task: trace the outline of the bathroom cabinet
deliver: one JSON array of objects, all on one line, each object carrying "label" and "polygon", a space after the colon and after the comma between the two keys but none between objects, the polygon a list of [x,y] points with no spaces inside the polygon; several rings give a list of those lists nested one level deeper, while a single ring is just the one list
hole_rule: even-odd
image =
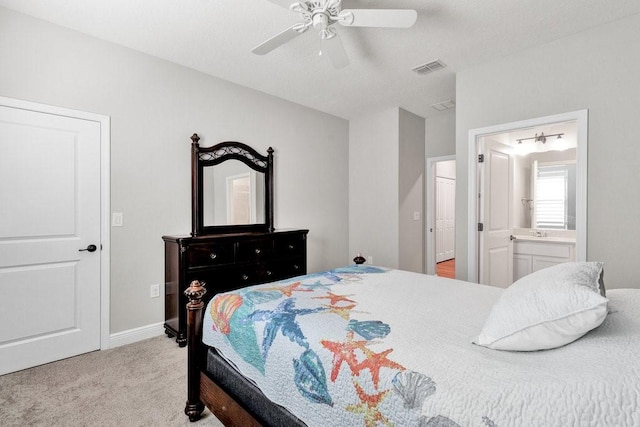
[{"label": "bathroom cabinet", "polygon": [[513,270],[513,275],[514,281],[531,273],[557,264],[575,261],[575,242],[562,242],[548,241],[541,238],[538,240],[518,240],[514,241]]}]

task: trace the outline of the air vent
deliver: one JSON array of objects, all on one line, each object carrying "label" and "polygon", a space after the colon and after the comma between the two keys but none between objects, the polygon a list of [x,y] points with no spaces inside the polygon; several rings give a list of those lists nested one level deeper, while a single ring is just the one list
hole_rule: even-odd
[{"label": "air vent", "polygon": [[443,62],[438,59],[426,63],[412,68],[412,71],[416,72],[416,73],[421,75],[430,73],[444,68],[447,66]]},{"label": "air vent", "polygon": [[450,109],[455,108],[455,101],[451,100],[446,100],[448,101],[444,101],[434,104],[430,106],[438,111],[442,111]]}]

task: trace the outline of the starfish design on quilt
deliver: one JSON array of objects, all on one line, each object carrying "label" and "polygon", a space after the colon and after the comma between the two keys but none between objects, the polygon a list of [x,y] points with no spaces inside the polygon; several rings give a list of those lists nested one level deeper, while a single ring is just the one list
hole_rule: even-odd
[{"label": "starfish design on quilt", "polygon": [[337,315],[344,319],[344,320],[349,321],[351,312],[363,313],[358,311],[354,311],[353,308],[355,308],[357,304],[352,304],[350,305],[344,306],[322,305],[326,310],[326,313],[332,313]]},{"label": "starfish design on quilt", "polygon": [[340,302],[347,302],[356,303],[356,301],[354,301],[346,297],[353,295],[338,295],[328,291],[326,295],[325,296],[315,297],[311,297],[314,299],[327,299],[331,300],[329,302],[330,306],[334,306]]},{"label": "starfish design on quilt", "polygon": [[356,372],[358,376],[362,370],[368,369],[371,374],[372,380],[376,389],[378,389],[379,383],[380,369],[384,367],[397,370],[404,371],[405,367],[387,358],[387,355],[393,351],[393,349],[388,349],[380,353],[375,353],[367,348],[363,348],[366,358],[356,366]]},{"label": "starfish design on quilt", "polygon": [[321,283],[318,279],[318,281],[308,284],[303,283],[302,285],[307,288],[311,290],[317,290],[322,289],[327,291],[331,289],[332,284],[325,284]]},{"label": "starfish design on quilt", "polygon": [[268,352],[279,330],[280,330],[283,336],[305,348],[309,347],[305,337],[302,331],[296,321],[297,316],[305,315],[320,312],[325,310],[324,308],[306,309],[294,309],[295,300],[290,298],[283,301],[273,310],[256,310],[247,317],[254,321],[266,321],[262,345],[262,351],[263,359],[266,360]]},{"label": "starfish design on quilt", "polygon": [[355,389],[361,403],[346,406],[346,410],[350,412],[364,415],[365,427],[376,427],[380,423],[388,426],[392,426],[392,424],[380,411],[379,406],[383,399],[389,394],[391,390],[387,390],[370,395],[366,393],[360,385],[356,382],[354,382]]},{"label": "starfish design on quilt", "polygon": [[258,291],[276,291],[281,292],[284,296],[288,297],[292,297],[293,292],[313,292],[313,289],[298,289],[302,282],[295,282],[289,285],[268,287],[256,289]]},{"label": "starfish design on quilt", "polygon": [[353,332],[349,332],[345,342],[337,342],[325,340],[321,340],[321,345],[333,353],[333,365],[330,378],[332,382],[335,382],[343,362],[347,363],[353,375],[356,374],[356,369],[359,363],[355,352],[356,350],[365,351],[368,341],[364,340],[358,341],[353,340],[354,336]]}]

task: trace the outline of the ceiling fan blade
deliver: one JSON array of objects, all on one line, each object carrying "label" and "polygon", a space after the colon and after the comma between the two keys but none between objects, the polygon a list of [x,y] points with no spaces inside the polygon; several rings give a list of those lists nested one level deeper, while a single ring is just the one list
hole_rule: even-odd
[{"label": "ceiling fan blade", "polygon": [[409,28],[414,25],[417,19],[417,11],[408,9],[403,10],[393,9],[343,9],[340,14],[339,23],[344,26],[365,27]]},{"label": "ceiling fan blade", "polygon": [[321,40],[321,55],[325,55],[328,56],[333,65],[336,69],[340,69],[345,67],[349,64],[349,60],[347,56],[343,45],[338,35],[337,34],[331,38]]},{"label": "ceiling fan blade", "polygon": [[293,39],[304,32],[305,32],[308,27],[301,29],[301,24],[294,24],[294,25],[275,35],[270,38],[252,49],[252,53],[259,55],[263,55],[270,52],[285,43]]}]

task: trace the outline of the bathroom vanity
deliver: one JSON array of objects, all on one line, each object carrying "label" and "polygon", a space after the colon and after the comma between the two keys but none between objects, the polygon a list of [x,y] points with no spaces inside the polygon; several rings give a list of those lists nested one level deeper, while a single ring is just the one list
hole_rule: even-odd
[{"label": "bathroom vanity", "polygon": [[525,229],[514,230],[513,263],[513,280],[515,281],[528,274],[558,264],[568,262],[572,262],[576,260],[576,243],[575,232],[538,232]]}]

